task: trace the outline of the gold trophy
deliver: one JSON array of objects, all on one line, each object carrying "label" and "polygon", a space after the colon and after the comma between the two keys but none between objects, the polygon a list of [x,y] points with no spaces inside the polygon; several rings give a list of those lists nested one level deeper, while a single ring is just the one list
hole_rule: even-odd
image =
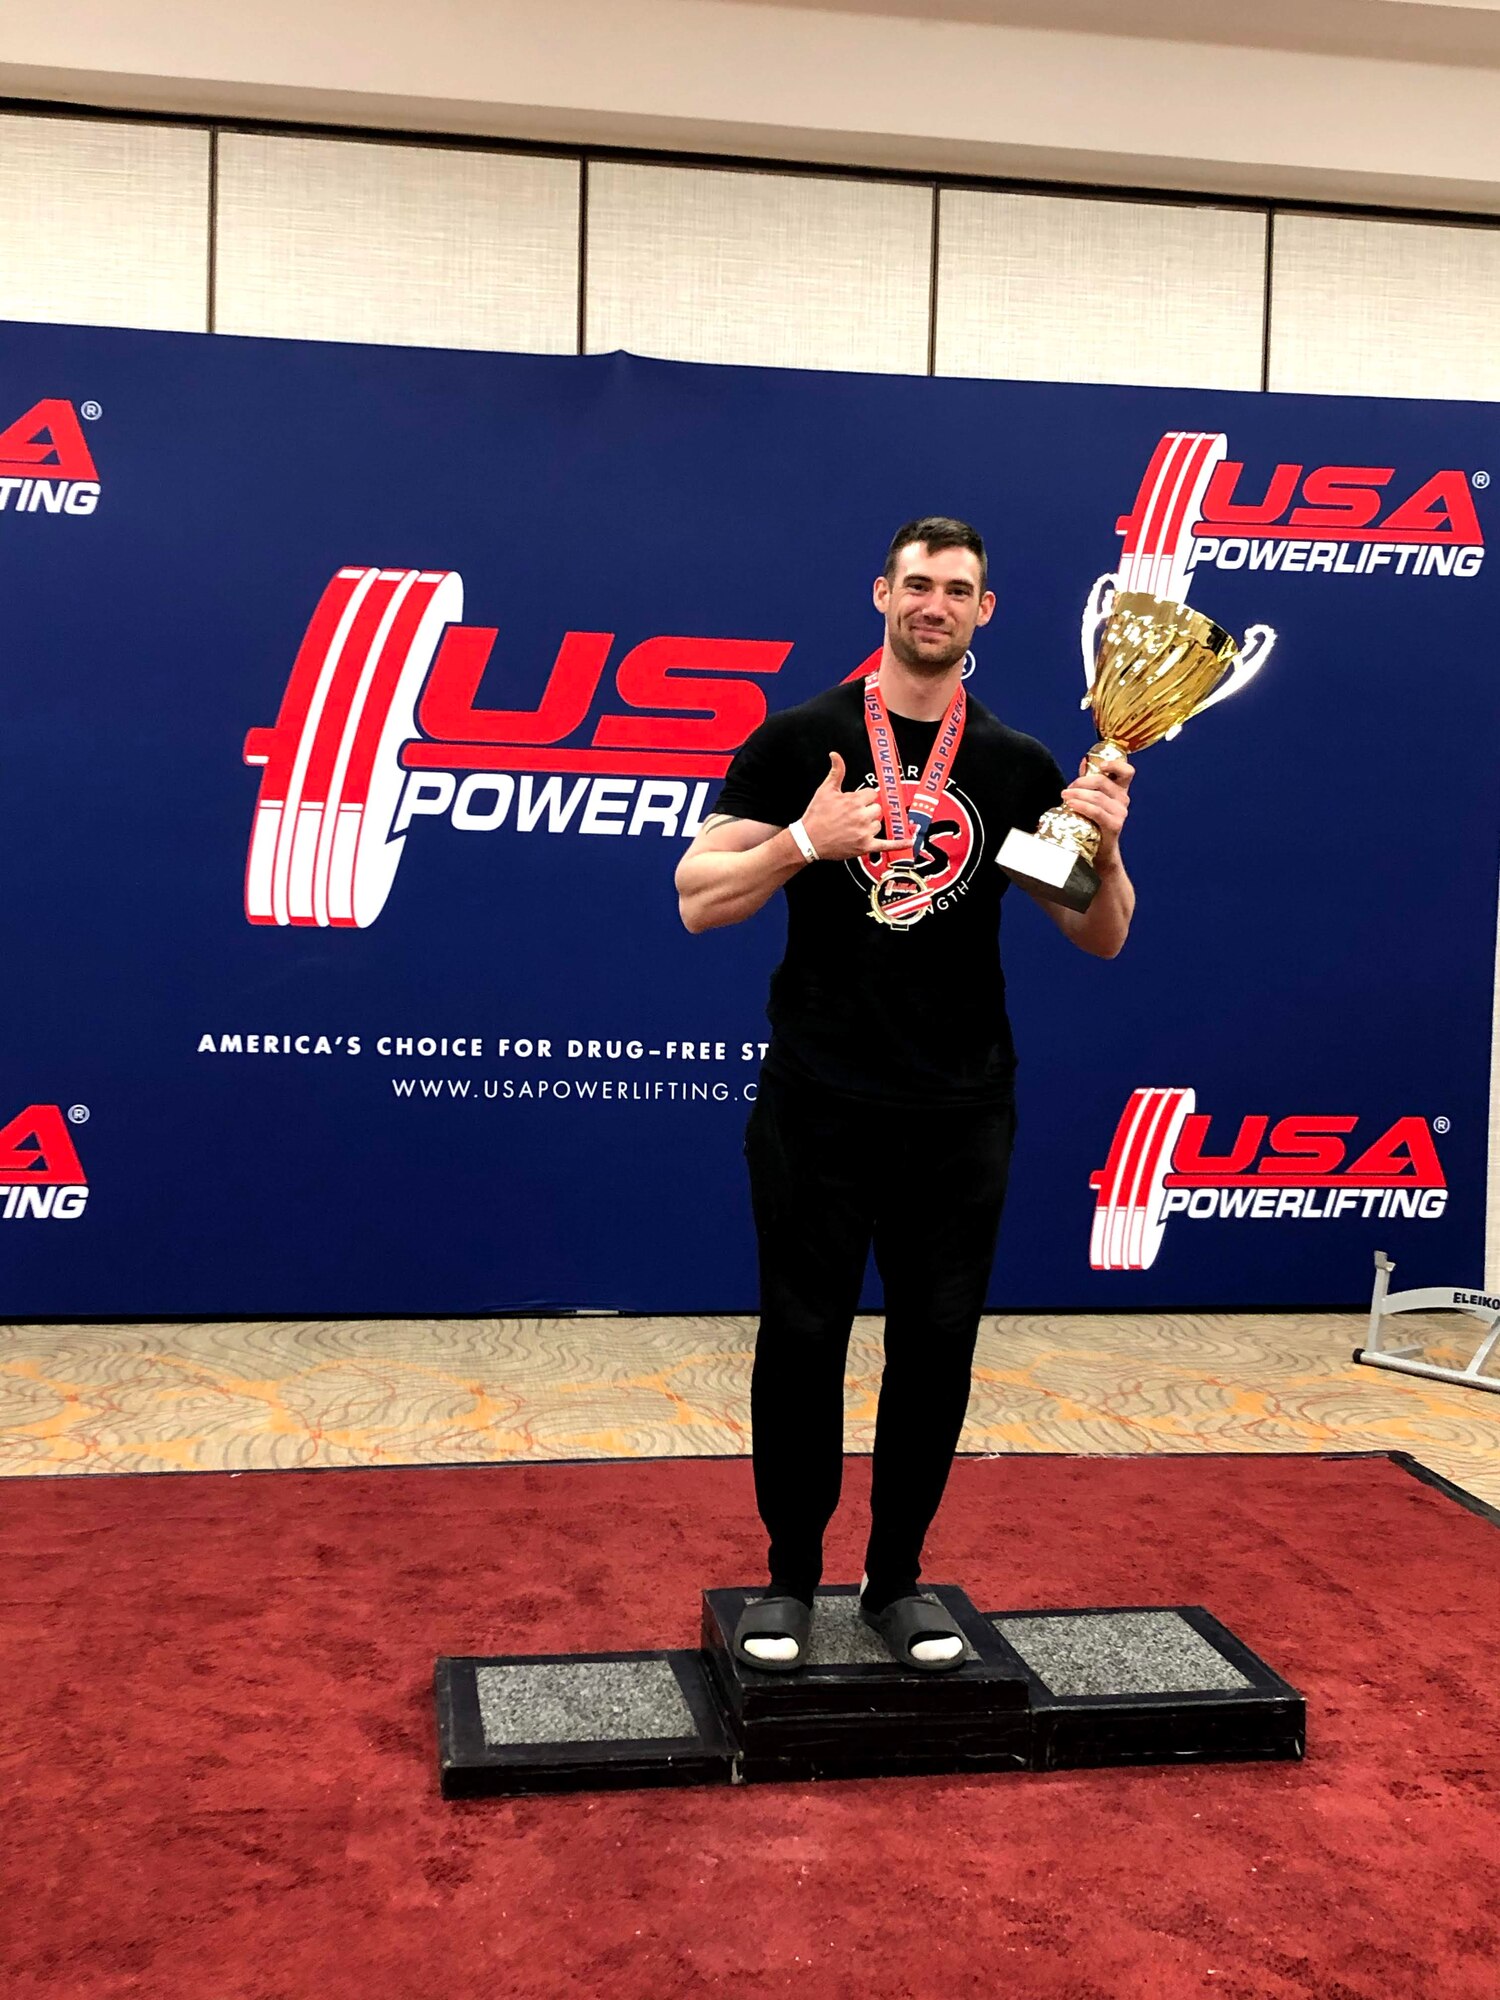
[{"label": "gold trophy", "polygon": [[[1089,752],[1087,762],[1098,771],[1162,739],[1175,738],[1185,721],[1243,687],[1264,663],[1276,639],[1273,630],[1263,625],[1249,627],[1243,648],[1228,632],[1190,607],[1141,592],[1117,592],[1113,576],[1097,582],[1084,617],[1083,648],[1088,690],[1080,706],[1092,709],[1100,739]],[[996,859],[1008,875],[1033,895],[1078,911],[1087,910],[1100,884],[1093,862],[1102,836],[1098,826],[1060,805],[1043,814],[1034,835],[1011,829]]]}]

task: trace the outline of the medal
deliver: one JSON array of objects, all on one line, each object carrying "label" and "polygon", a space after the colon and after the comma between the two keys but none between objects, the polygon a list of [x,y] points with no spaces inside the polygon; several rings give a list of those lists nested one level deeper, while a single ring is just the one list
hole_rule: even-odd
[{"label": "medal", "polygon": [[926,915],[931,906],[931,897],[920,874],[914,869],[903,865],[889,868],[870,889],[871,916],[892,928],[908,928]]},{"label": "medal", "polygon": [[918,866],[930,827],[941,805],[963,733],[966,713],[966,692],[960,682],[938,728],[933,748],[909,809],[902,798],[894,732],[878,685],[878,670],[865,678],[864,702],[867,733],[881,794],[888,837],[899,845],[888,853],[889,864],[870,892],[871,917],[893,928],[909,928],[929,912],[933,904]]}]

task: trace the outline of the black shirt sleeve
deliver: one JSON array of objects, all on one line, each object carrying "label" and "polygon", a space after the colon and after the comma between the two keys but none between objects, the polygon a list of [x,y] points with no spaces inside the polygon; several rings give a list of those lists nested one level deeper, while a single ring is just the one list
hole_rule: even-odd
[{"label": "black shirt sleeve", "polygon": [[1025,831],[1033,831],[1036,823],[1044,813],[1059,804],[1065,780],[1060,767],[1050,751],[1038,743],[1033,770],[1030,774],[1034,812],[1028,804],[1029,817],[1025,827]]},{"label": "black shirt sleeve", "polygon": [[806,752],[789,711],[768,717],[746,741],[733,760],[712,811],[780,826],[788,826],[804,812],[815,786],[808,781]]},{"label": "black shirt sleeve", "polygon": [[1033,832],[1042,815],[1059,804],[1062,790],[1066,781],[1056,760],[1046,746],[1034,737],[1014,731],[1011,737],[1015,762],[1011,792],[1013,824],[1023,832]]}]

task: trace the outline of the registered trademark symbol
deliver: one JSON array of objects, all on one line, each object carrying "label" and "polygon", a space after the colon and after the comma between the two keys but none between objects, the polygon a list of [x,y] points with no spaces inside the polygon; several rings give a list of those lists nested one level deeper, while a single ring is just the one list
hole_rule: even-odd
[{"label": "registered trademark symbol", "polygon": [[88,1121],[90,1116],[89,1108],[81,1104],[75,1104],[69,1108],[67,1115],[70,1122],[80,1125]]},{"label": "registered trademark symbol", "polygon": [[1440,1116],[1433,1119],[1432,1123],[1434,1131],[1439,1134],[1445,1134],[1451,1129],[1450,1120],[1444,1116]]},{"label": "registered trademark symbol", "polygon": [[[83,418],[90,421],[97,420],[102,414],[101,406],[96,400],[86,400],[80,406],[80,411]],[[1487,474],[1483,479],[1487,485]]]},{"label": "registered trademark symbol", "polygon": [[1472,485],[1477,489],[1483,490],[1490,485],[1490,475],[1486,469],[1475,472],[1472,476]]}]

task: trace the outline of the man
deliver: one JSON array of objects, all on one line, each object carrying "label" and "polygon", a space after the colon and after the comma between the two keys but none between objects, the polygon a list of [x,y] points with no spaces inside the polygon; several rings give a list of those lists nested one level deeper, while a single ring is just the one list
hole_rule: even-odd
[{"label": "man", "polygon": [[956,1624],[918,1589],[922,1545],[945,1485],[968,1404],[972,1357],[998,1233],[1014,1129],[1013,1054],[999,953],[1000,903],[1008,884],[994,857],[1011,826],[1028,830],[1059,800],[1100,827],[1099,892],[1084,914],[1044,905],[1071,941],[1098,957],[1114,957],[1127,936],[1135,897],[1118,852],[1133,767],[1084,768],[1068,787],[1044,746],[998,722],[961,684],[969,641],[995,610],[982,538],[964,522],[931,516],[898,529],[873,595],[886,629],[878,671],[767,719],[736,756],[712,814],[676,874],[682,920],[692,933],[746,920],[782,888],[788,900],[787,952],[770,985],[771,1042],[745,1140],[760,1257],[761,1313],[752,1381],[753,1457],[758,1507],[769,1536],[770,1589],[747,1607],[734,1640],[740,1658],[767,1671],[798,1667],[807,1646],[825,1530],[840,1497],[846,1349],[871,1242],[885,1290],[885,1360],[878,1410],[862,1616],[903,1664],[933,1672],[959,1666],[964,1645]]}]

